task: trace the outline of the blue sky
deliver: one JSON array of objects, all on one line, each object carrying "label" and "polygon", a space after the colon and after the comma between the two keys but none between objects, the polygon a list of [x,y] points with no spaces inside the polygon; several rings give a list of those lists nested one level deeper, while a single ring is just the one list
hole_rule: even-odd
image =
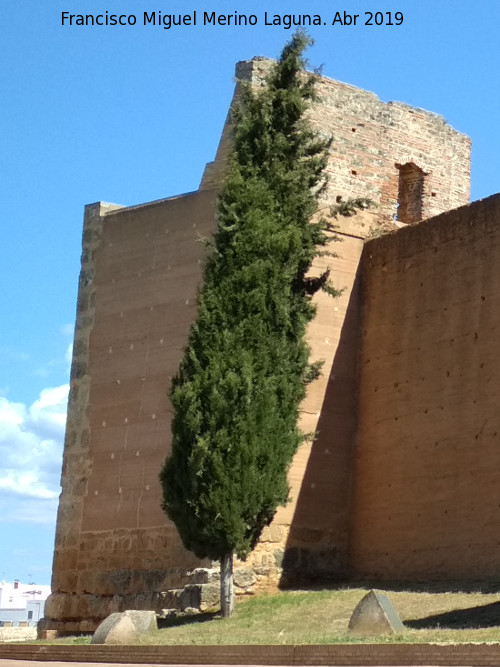
[{"label": "blue sky", "polygon": [[[323,65],[324,74],[374,92],[384,101],[398,100],[439,113],[473,140],[471,199],[479,199],[500,190],[497,156],[500,152],[500,105],[498,28],[500,17],[499,0],[383,0],[374,4],[364,0],[346,0],[343,4],[320,0],[278,2],[273,0],[162,3],[150,0],[4,0],[0,8],[0,83],[2,94],[0,109],[0,192],[2,233],[0,279],[0,579],[49,583],[59,478],[84,205],[98,200],[131,205],[197,189],[205,163],[213,159],[232,92],[235,62],[258,55],[275,57],[292,32],[281,27],[264,25],[265,14],[320,14],[327,24],[309,29],[316,42],[307,54],[312,67]],[[70,27],[61,25],[61,12],[135,14],[136,26]],[[143,11],[167,14],[191,14],[198,11],[198,25],[170,28],[142,25]],[[202,26],[202,12],[256,14],[256,26]],[[402,26],[364,26],[365,12],[371,10],[404,14]],[[329,25],[337,10],[360,14],[357,26]]]}]

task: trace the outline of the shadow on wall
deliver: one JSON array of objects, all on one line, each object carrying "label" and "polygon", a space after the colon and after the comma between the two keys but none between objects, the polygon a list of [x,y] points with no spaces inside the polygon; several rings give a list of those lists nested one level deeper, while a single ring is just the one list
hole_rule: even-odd
[{"label": "shadow on wall", "polygon": [[[351,476],[356,419],[357,362],[360,320],[359,271],[355,277],[331,370],[329,377],[316,432],[304,474],[284,553],[282,577],[280,583],[281,588],[292,587],[299,584],[342,580],[347,577],[348,527],[351,485]],[[332,299],[332,308],[336,305]]]}]

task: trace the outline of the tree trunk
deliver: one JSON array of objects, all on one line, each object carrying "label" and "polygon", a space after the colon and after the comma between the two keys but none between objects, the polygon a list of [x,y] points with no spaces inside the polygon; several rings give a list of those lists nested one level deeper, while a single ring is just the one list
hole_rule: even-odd
[{"label": "tree trunk", "polygon": [[227,618],[232,615],[234,608],[234,597],[233,574],[233,554],[231,553],[221,557],[220,578],[220,600],[222,617]]}]

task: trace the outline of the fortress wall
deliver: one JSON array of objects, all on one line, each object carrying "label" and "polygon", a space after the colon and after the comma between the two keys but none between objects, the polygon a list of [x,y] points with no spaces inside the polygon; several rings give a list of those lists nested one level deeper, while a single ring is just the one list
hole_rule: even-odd
[{"label": "fortress wall", "polygon": [[[86,208],[70,394],[52,584],[53,593],[45,605],[46,619],[40,628],[64,633],[93,631],[98,621],[114,611],[130,608],[158,609],[176,605],[164,591],[191,583],[187,570],[202,564],[183,548],[174,527],[162,512],[158,474],[170,444],[170,412],[167,397],[171,377],[176,370],[196,311],[196,293],[205,252],[198,235],[209,235],[214,226],[214,204],[230,146],[231,125],[226,124],[216,160],[207,167],[199,192],[128,208],[100,203]],[[357,415],[358,350],[362,296],[359,289],[359,266],[364,239],[380,227],[393,229],[400,184],[399,162],[412,165],[405,177],[419,197],[413,201],[420,213],[439,212],[468,200],[470,141],[435,115],[398,104],[383,104],[372,94],[322,77],[319,82],[320,102],[312,109],[311,120],[323,134],[335,136],[329,168],[330,184],[324,207],[353,195],[373,198],[377,208],[337,222],[342,243],[332,243],[338,258],[319,258],[314,269],[320,271],[330,265],[333,286],[345,290],[339,300],[316,294],[318,313],[308,332],[313,360],[324,359],[323,375],[309,387],[302,409],[301,428],[317,437],[300,448],[290,469],[291,500],[280,510],[246,563],[237,564],[235,583],[240,593],[290,584],[302,578],[323,580],[347,574],[353,447]],[[270,61],[259,59],[238,65],[240,76],[261,86]],[[362,409],[362,432],[367,432],[368,407]],[[397,244],[398,233],[379,243]],[[403,239],[418,231],[402,229]],[[425,172],[422,190],[418,191],[420,174]],[[362,397],[366,395],[366,379],[363,373]],[[379,249],[374,240],[368,247]]]},{"label": "fortress wall", "polygon": [[[422,191],[418,194],[419,210],[416,220],[430,217],[468,203],[470,187],[470,139],[452,128],[442,116],[398,102],[383,103],[375,94],[326,77],[319,77],[316,88],[318,99],[311,108],[310,121],[320,134],[333,139],[327,173],[330,182],[322,203],[325,208],[338,203],[338,198],[367,197],[377,204],[375,215],[370,224],[374,227],[391,227],[398,212],[398,200],[402,198],[398,165],[413,164],[422,171]],[[215,161],[207,166],[199,189],[212,187],[223,178],[224,168],[230,149],[231,119],[228,115]],[[261,87],[274,61],[262,57],[238,63],[236,67],[236,81],[249,81],[257,88]],[[233,103],[239,91],[237,86]]]},{"label": "fortress wall", "polygon": [[424,172],[420,220],[469,202],[470,156],[470,140],[450,127],[441,116],[397,102],[383,103],[374,94],[322,77],[319,92],[320,103],[312,110],[313,124],[322,132],[333,137],[331,156],[327,170],[330,181],[328,193],[329,203],[334,203],[338,197],[368,197],[377,204],[377,224],[390,225],[397,214],[399,191],[399,171],[396,165],[413,163]]},{"label": "fortress wall", "polygon": [[[161,491],[158,475],[170,444],[170,409],[167,398],[171,376],[176,372],[194,314],[205,249],[198,236],[210,235],[213,228],[214,191],[206,191],[130,208],[97,203],[86,208],[74,354],[52,584],[53,593],[47,602],[45,628],[62,632],[91,632],[107,614],[127,608],[163,608],[170,605],[163,592],[187,584],[189,569],[211,563],[200,561],[183,548],[175,528],[161,510]],[[259,589],[278,586],[284,564],[292,575],[305,566],[338,572],[346,556],[348,479],[353,431],[356,337],[346,340],[346,313],[358,313],[356,274],[363,243],[359,232],[365,228],[365,214],[346,221],[342,242],[331,241],[338,258],[320,257],[313,268],[319,272],[332,265],[332,284],[345,291],[339,299],[317,294],[318,315],[308,333],[313,359],[325,360],[323,376],[311,386],[302,409],[301,427],[307,432],[315,432],[325,396],[341,396],[342,402],[332,406],[337,437],[334,448],[323,440],[302,446],[290,470],[291,502],[279,511],[272,525],[265,530],[260,544],[247,562],[238,565]],[[318,502],[329,507],[328,514],[318,514],[314,508]],[[303,485],[305,472],[314,478]]]},{"label": "fortress wall", "polygon": [[[344,290],[339,298],[333,298],[323,293],[316,294],[317,314],[308,329],[308,339],[312,353],[312,360],[324,361],[321,377],[310,385],[301,409],[300,427],[304,433],[315,433],[314,441],[303,443],[295,457],[289,475],[291,485],[290,502],[286,507],[279,508],[272,525],[284,526],[285,539],[280,586],[289,586],[305,581],[338,579],[345,576],[347,567],[348,523],[350,500],[352,459],[356,420],[357,364],[360,307],[358,269],[363,246],[363,238],[340,233],[341,242],[333,245],[338,257],[330,261],[332,282],[336,288]],[[277,552],[278,558],[282,547]]]},{"label": "fortress wall", "polygon": [[[198,235],[209,235],[213,228],[214,193],[207,191],[130,208],[98,204],[86,208],[81,279],[77,317],[71,387],[51,595],[47,603],[43,628],[64,632],[93,632],[98,621],[114,611],[130,608],[162,609],[170,603],[164,592],[188,583],[188,570],[211,563],[201,562],[183,548],[175,528],[161,510],[161,491],[158,475],[170,444],[170,410],[167,397],[171,376],[176,372],[194,313],[205,249]],[[332,283],[344,292],[339,299],[317,294],[318,315],[308,333],[313,359],[325,360],[322,378],[311,385],[302,409],[301,427],[307,432],[315,432],[326,396],[330,396],[334,433],[300,449],[290,471],[291,502],[279,512],[248,561],[237,567],[258,590],[277,587],[285,565],[290,580],[313,569],[336,573],[346,564],[347,520],[354,406],[356,344],[353,324],[346,328],[346,315],[356,317],[359,307],[355,278],[364,241],[354,234],[365,226],[363,215],[344,222],[350,234],[342,234],[343,242],[331,242],[339,258],[320,257],[313,268],[318,272],[332,264]],[[328,507],[328,513],[317,513],[317,503]]]},{"label": "fortress wall", "polygon": [[183,548],[176,531],[161,510],[158,475],[170,443],[170,412],[167,396],[171,376],[177,369],[190,324],[195,315],[196,297],[205,249],[198,236],[209,234],[213,227],[213,193],[196,193],[132,208],[96,204],[86,208],[82,261],[68,417],[52,582],[53,595],[48,600],[45,611],[53,629],[88,631],[95,627],[95,620],[125,608],[161,608],[159,592],[185,584],[185,570],[201,563]]},{"label": "fortress wall", "polygon": [[500,362],[498,352],[500,329],[500,195],[496,195],[366,244],[362,267],[363,318],[360,369],[359,424],[355,468],[355,489],[352,513],[351,552],[353,574],[395,580],[438,579],[498,579],[500,572],[500,495],[498,477],[500,466]]},{"label": "fortress wall", "polygon": [[331,247],[339,256],[334,259],[325,257],[315,260],[313,272],[318,274],[330,265],[332,285],[343,292],[339,298],[333,298],[323,293],[315,294],[317,316],[309,325],[307,337],[311,350],[311,361],[324,361],[321,377],[309,385],[301,409],[300,428],[305,433],[316,434],[315,439],[302,444],[294,458],[289,472],[290,499],[287,505],[278,509],[272,524],[264,530],[260,543],[243,566],[252,570],[257,576],[256,589],[263,589],[289,585],[301,580],[322,577],[340,577],[345,571],[347,552],[350,475],[354,429],[359,301],[357,272],[363,245],[362,238],[341,233],[339,243],[332,241]]},{"label": "fortress wall", "polygon": [[[96,288],[95,318],[90,343],[89,373],[91,380],[88,409],[89,414],[91,467],[82,514],[81,530],[86,544],[102,540],[104,531],[132,531],[125,550],[129,554],[139,547],[140,555],[126,566],[133,570],[168,570],[182,561],[196,562],[179,545],[179,540],[172,524],[167,527],[158,497],[158,474],[168,450],[170,438],[170,411],[167,398],[171,377],[177,370],[190,326],[196,312],[196,293],[200,281],[205,249],[199,237],[211,233],[213,225],[213,196],[195,194],[118,211],[104,219],[101,245],[96,260]],[[81,554],[79,565],[87,579],[93,562],[92,547],[84,547],[85,555]],[[149,535],[146,545],[134,537],[137,532],[154,526],[162,527],[157,536]],[[120,548],[106,563],[108,569],[124,568],[124,559]],[[94,581],[82,588],[97,590]]]}]

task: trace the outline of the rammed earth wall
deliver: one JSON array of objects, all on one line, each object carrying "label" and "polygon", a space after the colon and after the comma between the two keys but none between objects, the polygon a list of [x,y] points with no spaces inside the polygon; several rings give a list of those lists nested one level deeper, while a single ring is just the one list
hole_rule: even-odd
[{"label": "rammed earth wall", "polygon": [[160,592],[186,584],[185,572],[200,562],[183,549],[173,525],[166,521],[160,507],[158,473],[168,449],[170,411],[166,396],[171,376],[177,368],[190,323],[194,318],[204,250],[198,236],[209,234],[213,226],[213,193],[197,193],[137,207],[123,208],[97,204],[85,208],[82,263],[65,448],[51,596],[46,607],[46,617],[53,619],[51,627],[68,631],[90,631],[106,614],[128,608],[163,608]]},{"label": "rammed earth wall", "polygon": [[[379,395],[393,397],[381,405],[391,423],[381,422],[371,397],[379,374],[388,385],[393,371],[386,373],[383,359],[370,375],[366,358],[377,358],[377,345],[388,351],[418,333],[417,347],[434,336],[435,320],[427,316],[423,289],[414,280],[423,282],[433,303],[444,284],[451,287],[442,295],[453,301],[456,295],[444,266],[463,267],[461,304],[478,291],[490,302],[488,294],[477,286],[490,275],[485,268],[466,273],[466,252],[455,244],[463,263],[456,263],[446,234],[455,239],[454,214],[445,215],[447,234],[440,233],[441,218],[404,230],[404,216],[427,217],[468,202],[470,141],[438,116],[400,103],[383,103],[373,94],[321,77],[318,83],[319,99],[309,114],[318,131],[333,136],[328,188],[320,208],[328,216],[330,206],[351,196],[372,198],[377,208],[350,219],[338,219],[340,243],[331,242],[339,257],[318,260],[317,270],[330,266],[333,285],[344,290],[339,300],[317,295],[318,314],[308,333],[313,359],[324,359],[323,376],[311,385],[302,407],[301,426],[305,432],[316,432],[316,440],[299,449],[290,471],[291,502],[279,511],[246,563],[237,565],[235,580],[238,593],[248,593],[305,580],[346,578],[352,563],[358,574],[391,571],[393,555],[384,556],[382,541],[365,537],[363,525],[372,537],[387,518],[387,504],[397,504],[397,497],[384,488],[378,516],[371,507],[385,474],[373,445],[383,439],[387,473],[399,470],[391,458],[401,445],[402,432],[394,427],[394,417],[420,410],[421,393],[400,394],[395,386]],[[194,316],[205,249],[198,236],[209,235],[214,225],[214,205],[230,146],[231,125],[226,123],[215,161],[207,166],[198,192],[133,207],[96,204],[86,207],[71,384],[52,586],[41,631],[89,632],[109,613],[130,608],[163,609],[173,606],[204,606],[212,599],[218,576],[183,548],[173,524],[162,514],[158,472],[170,446],[170,407],[166,396]],[[397,531],[390,534],[397,555],[410,540],[420,556],[413,571],[424,571],[431,551],[420,552],[414,538],[421,539],[398,514]],[[270,67],[270,60],[257,59],[237,65],[237,76],[259,87]],[[358,353],[365,300],[367,305],[362,342],[359,444],[356,457],[354,514],[351,509],[354,446],[358,419]],[[400,357],[402,383],[418,382],[413,345],[405,346]],[[418,277],[400,267],[415,242],[420,251]],[[394,230],[388,238],[368,244],[373,257],[360,265],[365,238],[384,230]],[[411,328],[401,315],[416,300],[419,323]],[[455,376],[459,356],[450,360],[450,391],[460,392],[460,382]],[[417,515],[418,486],[420,481],[405,501],[410,516]],[[475,237],[493,240],[493,230],[486,221],[476,228]],[[443,326],[462,332],[463,321],[456,315],[449,322],[442,311]],[[485,331],[476,327],[469,343],[479,351]],[[479,421],[474,435],[485,439],[493,423]],[[379,274],[385,278],[390,299],[379,294]],[[461,210],[459,228],[469,229],[468,209]],[[473,263],[487,251],[487,241],[479,241]],[[406,444],[418,459],[415,438]],[[388,257],[388,268],[381,267],[378,254]],[[440,257],[448,258],[438,269],[430,267]],[[437,392],[427,409],[437,410]],[[428,285],[425,272],[437,272]],[[411,468],[398,478],[403,486]]]},{"label": "rammed earth wall", "polygon": [[352,511],[351,566],[356,575],[404,580],[441,579],[498,579],[500,572],[500,499],[498,477],[500,466],[500,364],[498,350],[500,331],[500,198],[499,194],[365,244],[362,266],[363,319],[361,344],[358,437],[354,471],[355,489]]}]

